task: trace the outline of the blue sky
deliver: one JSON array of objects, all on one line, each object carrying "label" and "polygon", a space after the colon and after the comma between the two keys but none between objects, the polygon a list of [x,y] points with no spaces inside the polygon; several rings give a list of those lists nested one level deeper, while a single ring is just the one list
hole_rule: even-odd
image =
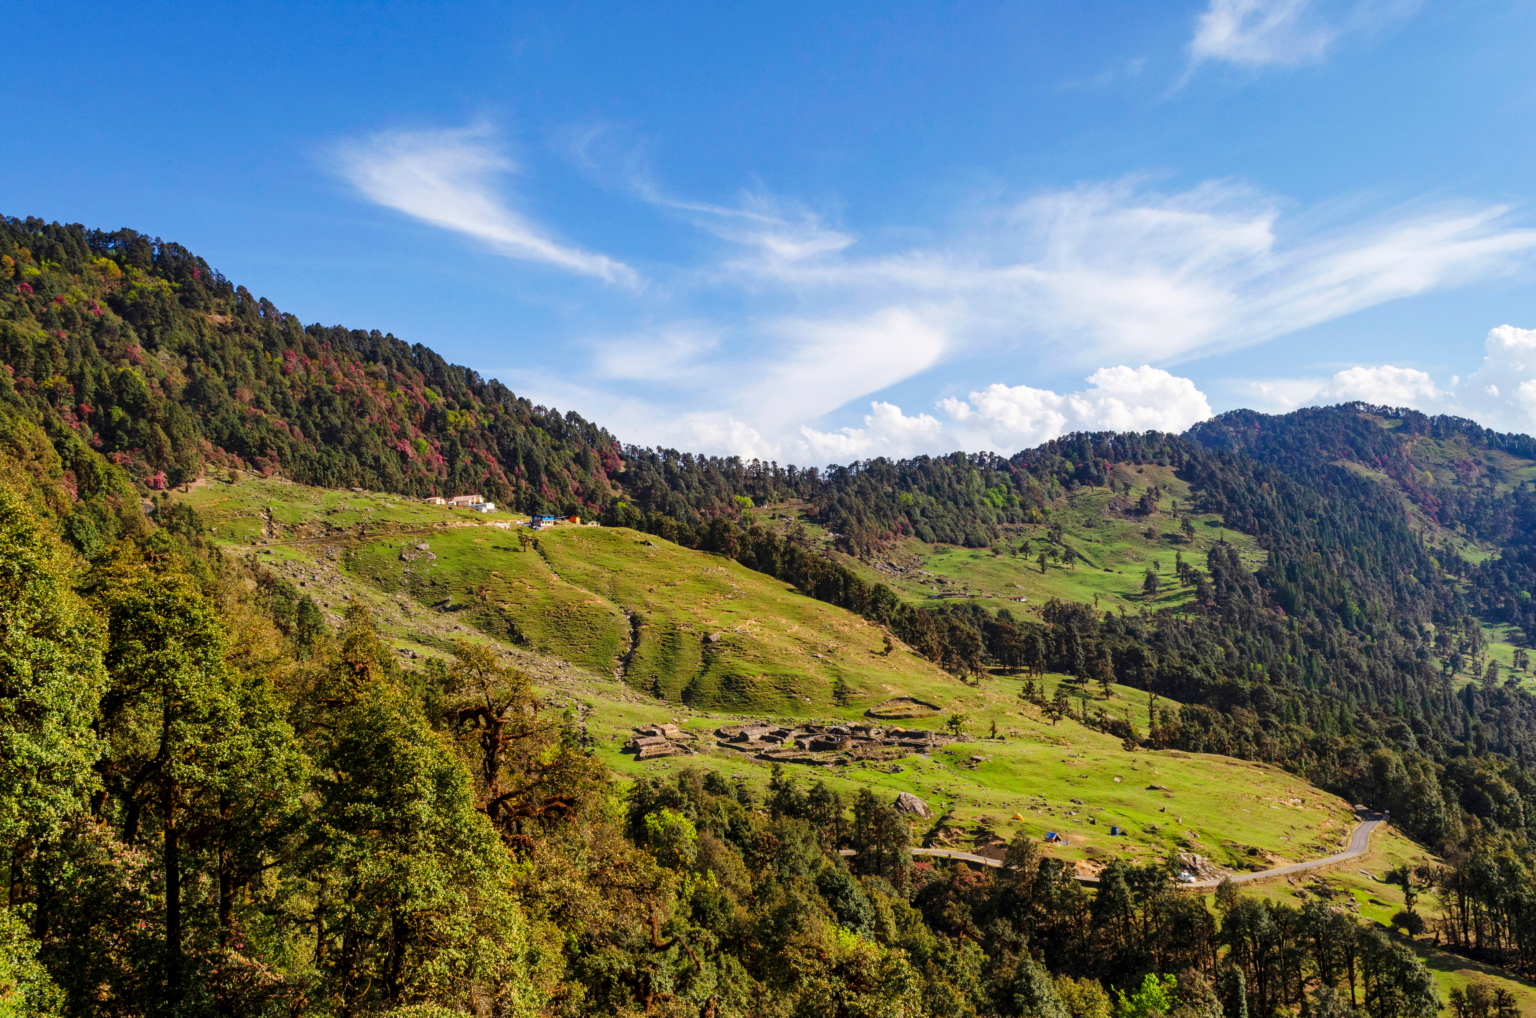
[{"label": "blue sky", "polygon": [[1175,429],[1237,405],[1270,410],[1356,398],[1471,416],[1499,429],[1536,431],[1536,6],[1492,0],[1167,0],[1161,3],[486,5],[31,5],[7,10],[7,101],[0,105],[0,212],[135,229],[180,242],[301,320],[386,330],[502,380],[520,394],[603,423],[625,441],[812,463],[963,448],[1013,451],[1075,428]]}]

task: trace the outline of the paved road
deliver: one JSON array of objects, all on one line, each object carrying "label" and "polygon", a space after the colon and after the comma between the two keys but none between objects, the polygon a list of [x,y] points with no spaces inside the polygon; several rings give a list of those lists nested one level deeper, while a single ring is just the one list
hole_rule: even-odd
[{"label": "paved road", "polygon": [[[1308,871],[1350,860],[1364,855],[1369,848],[1369,837],[1384,821],[1384,817],[1369,813],[1370,819],[1364,819],[1351,835],[1349,846],[1344,852],[1314,860],[1246,874],[1235,875],[1231,878],[1234,883],[1246,883]],[[1206,880],[1183,886],[1198,887],[1215,887],[1220,881]]]},{"label": "paved road", "polygon": [[[1370,834],[1385,820],[1379,814],[1361,814],[1362,821],[1352,833],[1348,847],[1344,852],[1314,860],[1256,872],[1232,875],[1231,879],[1235,884],[1250,883],[1310,871],[1360,857],[1368,851]],[[911,853],[915,856],[948,858],[998,868],[1002,868],[1002,862],[997,859],[960,851],[930,848],[911,848]],[[1221,882],[1213,879],[1180,884],[1180,887],[1192,889],[1213,889]],[[1077,877],[1081,884],[1098,884],[1097,877]],[[852,849],[843,849],[838,854],[845,856],[856,855]]]}]

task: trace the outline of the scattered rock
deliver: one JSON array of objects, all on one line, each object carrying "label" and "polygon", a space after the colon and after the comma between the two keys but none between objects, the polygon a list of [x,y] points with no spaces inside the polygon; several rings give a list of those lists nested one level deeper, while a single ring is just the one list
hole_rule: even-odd
[{"label": "scattered rock", "polygon": [[400,553],[399,560],[406,562],[414,562],[422,558],[430,562],[437,560],[435,554],[430,551],[430,546],[424,541],[413,545],[409,545]]},{"label": "scattered rock", "polygon": [[1159,784],[1154,784],[1147,786],[1147,790],[1170,791],[1167,787]]}]

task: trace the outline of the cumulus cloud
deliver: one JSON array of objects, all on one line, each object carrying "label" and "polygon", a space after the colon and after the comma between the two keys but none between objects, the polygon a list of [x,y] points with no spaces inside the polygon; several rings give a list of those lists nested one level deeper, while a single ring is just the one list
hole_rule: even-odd
[{"label": "cumulus cloud", "polygon": [[1480,365],[1464,378],[1453,374],[1443,385],[1422,369],[1390,365],[1354,366],[1340,371],[1328,379],[1280,379],[1250,382],[1247,391],[1270,409],[1286,411],[1302,406],[1357,401],[1386,406],[1413,408],[1428,413],[1445,413],[1469,417],[1497,430],[1536,432],[1536,331],[1506,324],[1490,329],[1485,338],[1485,355]]},{"label": "cumulus cloud", "polygon": [[1481,392],[1485,395],[1498,398],[1501,392],[1512,392],[1525,382],[1536,377],[1536,329],[1527,329],[1505,324],[1489,330],[1485,338],[1485,354],[1483,362],[1466,380],[1462,388],[1469,392]]},{"label": "cumulus cloud", "polygon": [[1215,60],[1252,68],[1274,65],[1290,65],[1319,60],[1340,35],[1370,29],[1409,13],[1418,5],[1412,0],[1358,0],[1354,2],[1318,2],[1314,0],[1215,0],[1198,16],[1189,49],[1192,64]]},{"label": "cumulus cloud", "polygon": [[988,447],[1008,451],[1029,447],[1069,432],[1084,430],[1140,431],[1153,430],[1180,432],[1213,414],[1205,395],[1190,380],[1147,365],[1136,368],[1121,366],[1100,369],[1087,378],[1087,390],[1064,395],[1023,385],[1011,387],[997,383],[970,394],[967,402],[948,397],[939,404],[968,437],[985,442]]},{"label": "cumulus cloud", "polygon": [[1287,412],[1303,406],[1316,406],[1359,401],[1377,406],[1406,407],[1430,413],[1454,412],[1456,408],[1454,392],[1438,387],[1431,374],[1419,369],[1388,365],[1370,366],[1358,365],[1337,372],[1330,378],[1305,378],[1277,379],[1249,382],[1247,391],[1262,408],[1280,412]]},{"label": "cumulus cloud", "polygon": [[1343,402],[1360,401],[1377,405],[1421,408],[1438,405],[1448,394],[1441,391],[1427,372],[1416,369],[1384,365],[1375,367],[1356,366],[1339,372],[1316,396],[1320,402]]},{"label": "cumulus cloud", "polygon": [[846,428],[826,433],[802,425],[800,449],[811,456],[811,462],[846,462],[879,456],[896,457],[937,452],[944,425],[936,418],[923,413],[913,417],[905,416],[899,407],[887,402],[878,401],[871,403],[871,414],[864,417],[864,428]]},{"label": "cumulus cloud", "polygon": [[825,432],[802,426],[800,448],[816,461],[839,462],[876,456],[895,457],[960,449],[1011,452],[1030,447],[1072,431],[1182,431],[1213,414],[1207,399],[1190,380],[1147,365],[1136,368],[1121,366],[1102,368],[1087,378],[1087,390],[1064,394],[1023,385],[1009,387],[999,382],[970,393],[968,399],[945,398],[937,405],[949,417],[949,425],[926,413],[908,417],[896,404],[874,401],[862,427]]},{"label": "cumulus cloud", "polygon": [[479,126],[462,129],[413,132],[392,131],[337,145],[331,153],[335,170],[367,199],[427,223],[474,238],[503,256],[542,263],[630,287],[638,285],[639,278],[632,268],[606,256],[558,243],[528,218],[508,205],[495,186],[497,178],[515,167],[493,144],[488,127]]}]

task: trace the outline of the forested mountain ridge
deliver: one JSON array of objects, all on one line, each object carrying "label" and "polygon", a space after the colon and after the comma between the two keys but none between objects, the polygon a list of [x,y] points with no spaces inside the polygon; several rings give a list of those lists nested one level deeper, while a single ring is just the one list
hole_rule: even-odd
[{"label": "forested mountain ridge", "polygon": [[299,481],[329,487],[365,486],[412,495],[481,492],[498,502],[552,508],[600,506],[613,497],[607,476],[619,468],[614,438],[573,413],[561,415],[517,398],[499,383],[447,362],[429,349],[374,332],[308,325],[227,280],[182,246],[123,230],[111,233],[7,217],[0,227],[0,357],[7,369],[3,384],[55,434],[75,432],[150,490],[179,485],[210,464],[279,471]]},{"label": "forested mountain ridge", "polygon": [[1190,436],[1208,446],[1232,449],[1273,464],[1315,486],[1349,484],[1340,476],[1347,471],[1402,496],[1421,525],[1417,528],[1441,565],[1463,581],[1465,611],[1518,627],[1527,646],[1536,641],[1536,543],[1536,440],[1526,435],[1494,432],[1466,419],[1425,415],[1414,410],[1354,405],[1303,410],[1279,416],[1237,410],[1196,426]]},{"label": "forested mountain ridge", "polygon": [[[819,780],[808,790],[784,773],[755,788],[711,766],[616,786],[573,711],[558,719],[525,675],[471,640],[413,670],[402,670],[359,605],[333,633],[306,593],[249,559],[219,554],[185,505],[162,493],[147,516],[125,471],[88,449],[76,453],[97,483],[89,498],[113,521],[87,559],[55,530],[78,500],[61,486],[62,460],[10,403],[0,451],[0,811],[6,902],[0,909],[0,998],[19,1015],[392,1015],[403,1018],[491,1015],[846,1018],[1143,1018],[1223,1018],[1309,1006],[1345,1018],[1432,1018],[1442,1001],[1433,976],[1404,942],[1314,900],[1302,908],[1223,892],[1214,913],[1200,897],[1176,894],[1165,863],[1110,860],[1091,894],[1028,837],[1015,838],[1000,872],[912,862],[909,821],[866,785],[851,804]],[[1071,633],[1092,634],[1085,612],[1062,611],[1050,624],[1072,658]],[[1515,999],[1490,989],[1473,999],[1486,1018]]]}]

